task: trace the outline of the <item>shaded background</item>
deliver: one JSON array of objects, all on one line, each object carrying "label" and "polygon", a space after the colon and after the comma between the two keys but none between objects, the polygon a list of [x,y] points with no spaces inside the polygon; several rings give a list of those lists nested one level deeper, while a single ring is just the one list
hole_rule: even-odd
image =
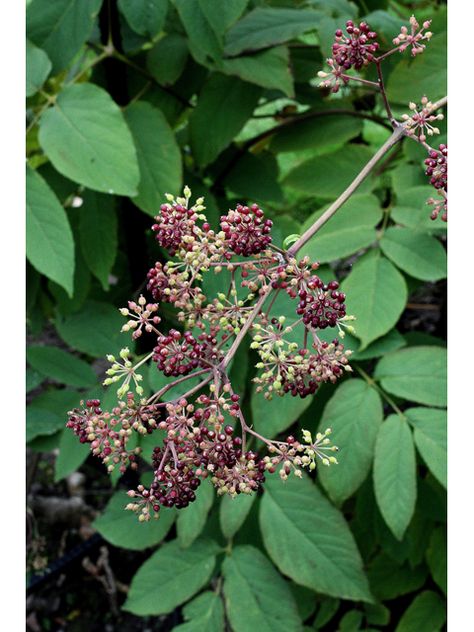
[{"label": "shaded background", "polygon": [[[110,476],[65,427],[66,412],[83,398],[99,397],[109,409],[116,396],[100,387],[106,367],[105,355],[130,344],[117,309],[144,290],[147,270],[166,255],[156,245],[150,228],[165,192],[179,193],[187,183],[196,197],[204,194],[210,223],[239,202],[258,202],[274,221],[274,242],[280,246],[288,234],[300,233],[333,201],[390,134],[381,103],[372,90],[354,85],[333,96],[318,88],[316,74],[330,53],[335,31],[349,19],[365,19],[378,33],[383,51],[413,12],[419,21],[432,17],[433,37],[422,57],[393,55],[384,65],[387,89],[396,117],[425,94],[434,102],[446,92],[446,6],[440,2],[335,1],[159,0],[30,0],[27,11],[27,145],[28,367],[27,372],[28,504],[27,509],[28,625],[30,630],[196,630],[250,632],[256,629],[383,630],[434,632],[445,625],[446,557],[446,441],[445,392],[446,286],[445,224],[431,221],[424,201],[433,194],[423,170],[424,149],[405,139],[303,251],[321,263],[320,276],[342,280],[349,312],[356,316],[357,337],[346,337],[345,346],[354,350],[354,374],[337,385],[323,386],[314,397],[301,400],[288,397],[268,403],[251,386],[255,358],[243,347],[232,372],[255,427],[271,437],[332,425],[341,452],[340,465],[311,480],[269,483],[267,496],[219,500],[203,485],[197,502],[178,516],[171,512],[152,525],[140,525],[124,510],[125,490],[137,484],[137,475]],[[155,436],[142,440],[145,458],[138,475],[146,478]],[[154,365],[146,375],[145,390],[157,389],[160,378]],[[156,574],[150,579],[136,573],[149,557]],[[222,278],[208,279],[206,291],[220,290]],[[175,313],[162,306],[168,324],[176,325]],[[150,350],[140,339],[136,354]],[[439,142],[447,141],[443,124]]]}]

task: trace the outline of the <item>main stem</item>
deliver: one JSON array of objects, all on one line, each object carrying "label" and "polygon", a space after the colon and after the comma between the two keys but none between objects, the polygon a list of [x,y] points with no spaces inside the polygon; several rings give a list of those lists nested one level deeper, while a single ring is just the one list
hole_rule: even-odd
[{"label": "main stem", "polygon": [[353,194],[360,185],[370,173],[383,156],[404,136],[406,129],[400,124],[387,140],[365,166],[346,189],[312,226],[288,249],[288,256],[294,256],[322,227]]}]

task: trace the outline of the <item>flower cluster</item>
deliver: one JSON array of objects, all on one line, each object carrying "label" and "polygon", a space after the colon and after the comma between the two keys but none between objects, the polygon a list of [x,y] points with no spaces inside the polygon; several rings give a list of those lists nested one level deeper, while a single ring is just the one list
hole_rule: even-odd
[{"label": "flower cluster", "polygon": [[230,210],[227,215],[222,216],[220,222],[221,228],[225,235],[229,248],[237,255],[249,256],[261,253],[272,242],[271,233],[272,221],[265,218],[264,213],[256,203],[250,207],[241,205],[237,205],[236,210]]},{"label": "flower cluster", "polygon": [[375,41],[377,37],[377,33],[371,30],[367,23],[361,22],[357,27],[352,20],[346,22],[346,34],[340,29],[336,30],[335,35],[335,41],[332,47],[332,52],[335,62],[341,67],[347,70],[353,67],[358,70],[365,66],[374,60],[374,56],[380,45]]},{"label": "flower cluster", "polygon": [[429,178],[431,183],[437,191],[438,198],[429,197],[427,204],[432,205],[433,209],[431,215],[431,219],[435,220],[440,214],[443,221],[447,221],[447,161],[448,149],[446,144],[439,144],[439,150],[430,149],[429,156],[425,161],[426,169],[425,173]]},{"label": "flower cluster", "polygon": [[[155,445],[152,458],[153,478],[149,488],[141,485],[129,492],[128,509],[137,513],[141,522],[159,517],[162,507],[184,508],[194,501],[201,481],[207,477],[220,494],[236,495],[254,493],[264,483],[265,474],[281,463],[285,473],[289,462],[296,468],[307,466],[312,469],[317,459],[326,465],[335,461],[325,457],[326,439],[312,441],[310,446],[290,439],[286,442],[267,440],[247,424],[239,399],[228,377],[228,365],[247,330],[253,334],[252,348],[259,354],[257,388],[266,397],[289,394],[302,397],[313,394],[322,382],[334,382],[348,369],[349,354],[338,340],[328,343],[318,337],[318,331],[333,328],[343,338],[343,327],[348,328],[344,294],[340,292],[338,282],[325,283],[315,274],[319,265],[306,257],[299,260],[272,245],[272,223],[258,205],[238,205],[220,218],[220,230],[213,232],[203,213],[203,200],[190,204],[191,192],[186,187],[183,198],[168,197],[153,226],[159,244],[175,258],[164,263],[158,262],[149,270],[147,289],[153,297],[150,301],[143,295],[120,310],[126,321],[121,330],[133,338],[150,337],[152,351],[135,362],[129,348],[121,349],[119,357],[107,356],[111,364],[104,385],[117,385],[118,405],[110,412],[102,412],[98,400],[87,401],[85,408],[72,411],[67,424],[111,470],[118,464],[121,472],[129,465],[136,469],[139,449],[127,449],[128,441],[133,432],[152,435],[158,430],[165,432],[165,439]],[[150,360],[165,378],[174,378],[146,399],[140,367]],[[212,274],[213,269],[229,288],[208,299],[202,290],[204,274]],[[169,328],[159,314],[161,302],[178,307],[178,319],[185,329]],[[268,449],[270,460],[249,447],[249,442],[257,437]],[[185,383],[182,396],[166,401],[165,395],[173,386]],[[283,305],[274,303],[280,292],[288,318],[280,314]],[[186,389],[186,380],[199,376],[201,381]],[[265,298],[273,293],[273,298],[265,304]]]},{"label": "flower cluster", "polygon": [[406,26],[402,26],[400,32],[393,40],[393,44],[396,45],[400,53],[402,53],[409,47],[411,47],[411,54],[414,56],[421,54],[424,50],[426,46],[420,42],[431,40],[432,32],[425,30],[429,28],[431,24],[431,20],[424,21],[421,27],[413,14],[409,19],[410,29],[410,33]]},{"label": "flower cluster", "polygon": [[424,95],[421,100],[421,107],[412,102],[408,105],[412,113],[411,115],[405,114],[402,116],[408,136],[417,136],[419,141],[426,142],[427,136],[432,136],[440,133],[440,130],[431,124],[437,121],[443,120],[444,117],[442,113],[437,114],[433,112],[433,104]]}]

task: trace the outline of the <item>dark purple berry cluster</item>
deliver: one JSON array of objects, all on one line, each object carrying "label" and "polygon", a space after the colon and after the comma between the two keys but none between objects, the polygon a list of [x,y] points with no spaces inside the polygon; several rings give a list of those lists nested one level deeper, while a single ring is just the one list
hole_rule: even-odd
[{"label": "dark purple berry cluster", "polygon": [[186,375],[199,366],[200,360],[202,357],[202,347],[190,332],[184,332],[184,334],[172,328],[167,335],[158,336],[156,345],[152,359],[156,362],[159,370],[163,372],[165,376],[181,376]]},{"label": "dark purple berry cluster", "polygon": [[380,46],[375,40],[377,37],[377,33],[371,30],[367,23],[361,22],[358,27],[350,20],[346,22],[346,36],[340,28],[335,32],[336,40],[332,47],[333,56],[336,62],[343,68],[347,70],[353,67],[358,70],[374,60],[374,55]]},{"label": "dark purple berry cluster", "polygon": [[184,245],[183,242],[184,237],[193,235],[198,217],[194,208],[187,208],[181,204],[175,202],[164,204],[160,207],[160,214],[155,218],[156,222],[151,228],[156,234],[156,239],[160,246],[168,250],[171,255],[176,254],[177,250]]},{"label": "dark purple berry cluster", "polygon": [[442,189],[447,191],[447,161],[448,149],[446,144],[439,144],[439,151],[434,150],[429,152],[429,157],[425,160],[426,170],[426,174],[430,179],[430,183],[438,190]]},{"label": "dark purple berry cluster", "polygon": [[227,244],[231,251],[238,255],[248,256],[255,255],[261,252],[271,243],[272,239],[270,234],[273,222],[265,218],[264,213],[256,203],[249,207],[238,204],[235,210],[229,210],[228,214],[221,217],[220,223],[222,231],[225,233]]},{"label": "dark purple berry cluster", "polygon": [[345,294],[338,291],[339,285],[337,281],[332,281],[325,285],[322,280],[317,277],[313,277],[307,285],[309,289],[300,289],[298,293],[299,301],[297,309],[297,314],[302,316],[304,324],[315,329],[324,329],[328,327],[335,327],[338,321],[346,315]]}]

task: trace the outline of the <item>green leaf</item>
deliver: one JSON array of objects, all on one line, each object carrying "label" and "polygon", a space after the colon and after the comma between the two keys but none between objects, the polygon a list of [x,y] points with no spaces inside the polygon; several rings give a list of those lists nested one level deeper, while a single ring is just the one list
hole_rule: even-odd
[{"label": "green leaf", "polygon": [[294,88],[292,75],[290,69],[288,48],[284,46],[278,46],[265,51],[250,55],[223,60],[222,64],[220,68],[224,74],[235,75],[248,82],[256,84],[265,88],[281,90],[287,96],[291,98],[294,97]]},{"label": "green leaf", "polygon": [[35,94],[40,89],[50,73],[52,66],[51,62],[47,54],[42,50],[27,40],[26,45],[26,96],[29,97]]},{"label": "green leaf", "polygon": [[26,393],[29,393],[40,385],[44,380],[44,376],[38,372],[28,367],[26,371]]},{"label": "green leaf", "polygon": [[447,594],[447,539],[446,532],[444,527],[438,527],[433,532],[430,539],[429,547],[426,554],[427,562],[432,576],[437,585],[441,588],[445,595]]},{"label": "green leaf", "polygon": [[410,408],[404,412],[414,429],[414,436],[415,444],[423,459],[434,476],[446,489],[447,485],[447,416],[445,410],[433,409],[418,407],[420,408]]},{"label": "green leaf", "polygon": [[30,346],[27,351],[27,358],[28,362],[31,366],[42,374],[62,384],[80,387],[88,387],[93,385],[97,382],[97,377],[90,365],[73,355],[57,347],[49,346]]},{"label": "green leaf", "polygon": [[375,445],[374,470],[374,487],[377,503],[385,521],[397,539],[401,540],[414,512],[417,492],[416,483],[416,461],[412,433],[407,423],[397,415],[390,415],[380,428]]},{"label": "green leaf", "polygon": [[181,154],[175,138],[174,134],[161,111],[146,102],[137,102],[125,109],[125,118],[132,133],[135,144],[140,172],[140,182],[138,188],[138,196],[133,197],[133,202],[140,208],[151,215],[156,215],[160,206],[163,202],[165,193],[177,194],[181,190],[182,180],[182,171]]},{"label": "green leaf", "polygon": [[[278,164],[274,155],[267,152],[262,152],[257,155],[250,153],[246,153],[242,157],[229,172],[224,180],[224,184],[234,193],[248,199],[259,201],[283,203],[283,196],[281,188],[278,182]],[[259,177],[255,178],[255,173],[259,173]]]},{"label": "green leaf", "polygon": [[[419,103],[422,96],[426,95],[433,102],[445,96],[447,92],[447,66],[446,59],[447,37],[446,33],[441,33],[432,37],[423,54],[412,59],[410,54],[400,61],[390,75],[387,84],[388,101],[406,104],[411,101]],[[409,76],[411,81],[406,81]]]},{"label": "green leaf", "polygon": [[225,627],[224,618],[224,608],[223,603],[219,595],[215,592],[205,591],[183,607],[183,616],[186,622],[173,628],[173,632],[224,632]]},{"label": "green leaf", "polygon": [[164,614],[171,612],[177,607],[189,599],[207,584],[212,574],[215,564],[216,555],[219,550],[218,545],[211,540],[199,539],[189,548],[184,553],[180,548],[177,540],[166,543],[143,564],[133,578],[126,602],[122,608],[127,611],[140,616]]},{"label": "green leaf", "polygon": [[61,434],[59,445],[59,453],[55,462],[55,470],[54,481],[58,482],[73,472],[78,470],[87,458],[90,453],[90,448],[89,444],[82,444],[70,428],[64,428]]},{"label": "green leaf", "polygon": [[320,14],[314,11],[309,11],[301,9],[265,8],[256,8],[247,14],[228,31],[226,37],[225,54],[232,56],[250,50],[257,50],[285,42],[317,27],[321,18]]},{"label": "green leaf", "polygon": [[279,574],[263,553],[253,546],[243,545],[233,549],[232,554],[225,559],[223,564],[224,586],[224,593],[228,618],[234,632],[247,632],[251,630],[259,630],[263,632],[299,632],[301,628],[301,623],[294,598],[288,584]]},{"label": "green leaf", "polygon": [[37,270],[60,285],[72,296],[73,288],[74,262],[74,243],[72,233],[66,213],[54,194],[43,178],[36,172],[28,168],[26,178],[27,204],[26,227],[26,252],[28,260]]},{"label": "green leaf", "polygon": [[33,403],[26,408],[26,441],[29,442],[37,437],[45,435],[52,435],[60,429],[64,428],[66,417],[58,414]]},{"label": "green leaf", "polygon": [[208,515],[214,501],[215,493],[213,485],[208,481],[202,481],[200,486],[196,492],[196,501],[189,507],[180,511],[177,520],[177,536],[181,547],[186,548],[190,546],[203,531]]},{"label": "green leaf", "polygon": [[54,105],[43,114],[40,122],[39,141],[42,148],[56,169],[62,174],[94,190],[121,195],[135,196],[139,180],[139,174],[136,153],[131,134],[126,125],[120,109],[107,92],[94,84],[85,83],[68,86],[60,92]]},{"label": "green leaf", "polygon": [[377,365],[374,376],[381,384],[382,388],[395,395],[422,404],[444,407],[447,403],[446,381],[447,375],[447,354],[446,349],[434,346],[419,346],[400,350],[389,354],[382,358]]},{"label": "green leaf", "polygon": [[234,498],[228,495],[224,495],[221,500],[219,514],[220,524],[222,532],[227,539],[231,539],[237,532],[245,521],[256,499],[256,494],[240,494]]},{"label": "green leaf", "polygon": [[372,462],[376,437],[383,419],[383,406],[379,395],[376,390],[360,379],[352,379],[339,386],[325,407],[319,427],[320,433],[330,426],[332,430],[332,442],[340,448],[338,456],[339,465],[320,468],[319,479],[331,498],[335,503],[340,504],[348,498],[358,489],[365,479],[370,469]]},{"label": "green leaf", "polygon": [[28,7],[26,17],[28,38],[47,53],[53,65],[54,74],[66,67],[89,37],[92,31],[94,21],[102,4],[102,0],[53,0],[32,0]]},{"label": "green leaf", "polygon": [[361,350],[365,349],[369,343],[390,331],[397,322],[405,307],[408,295],[406,284],[403,277],[391,263],[374,249],[358,260],[348,277],[343,282],[342,289],[347,295],[346,303],[348,314],[355,316],[355,334],[362,342]]},{"label": "green leaf", "polygon": [[118,242],[117,231],[118,230],[116,213],[114,203],[114,198],[89,191],[85,191],[83,195],[83,203],[79,215],[79,228],[80,244],[84,259],[91,272],[98,278],[105,291],[109,286],[109,277],[117,255]]},{"label": "green leaf", "polygon": [[132,30],[140,35],[152,38],[158,34],[162,29],[164,25],[168,9],[168,0],[118,0],[118,6]]},{"label": "green leaf", "polygon": [[367,581],[362,568],[362,561],[351,532],[341,513],[327,501],[306,475],[301,480],[291,475],[284,485],[278,476],[269,476],[266,482],[260,509],[260,527],[265,546],[270,556],[281,572],[300,584],[327,595],[353,600],[372,601]]},{"label": "green leaf", "polygon": [[313,627],[318,630],[326,625],[334,616],[338,610],[340,604],[340,600],[329,597],[324,597],[319,600],[320,604],[314,620]]},{"label": "green leaf", "polygon": [[[284,180],[284,184],[309,196],[313,195],[319,198],[332,199],[342,193],[373,155],[373,151],[368,147],[361,145],[349,145],[332,153],[313,157],[297,166],[290,171]],[[365,180],[358,189],[358,193],[370,190],[370,180]]]},{"label": "green leaf", "polygon": [[223,2],[220,0],[198,0],[199,6],[215,33],[219,36],[223,35],[229,28],[242,14],[250,0],[232,0],[232,2]]},{"label": "green leaf", "polygon": [[380,242],[380,246],[385,255],[391,259],[397,266],[415,278],[427,281],[436,281],[446,277],[446,251],[436,238],[407,228],[395,227],[390,227],[385,232]]},{"label": "green leaf", "polygon": [[126,346],[127,342],[124,338],[119,339],[121,326],[123,325],[123,320],[118,311],[111,304],[88,300],[81,311],[64,317],[58,316],[55,323],[57,331],[61,337],[69,346],[94,357],[100,357],[112,353],[116,353],[122,346]]},{"label": "green leaf", "polygon": [[199,2],[189,2],[189,0],[172,0],[175,6],[188,37],[188,46],[191,53],[195,60],[201,65],[215,68],[216,64],[216,60],[220,62],[222,55],[222,48],[220,39],[215,32],[202,9]]},{"label": "green leaf", "polygon": [[384,554],[379,554],[371,563],[368,569],[368,574],[371,587],[375,596],[381,600],[390,600],[402,595],[412,592],[420,588],[426,582],[427,572],[425,566],[418,566],[414,568],[407,564],[401,565],[390,557]]},{"label": "green leaf", "polygon": [[278,152],[299,151],[315,147],[319,150],[324,147],[328,147],[345,143],[360,134],[363,126],[362,119],[341,115],[318,117],[315,111],[315,117],[309,118],[302,117],[296,124],[287,127],[283,126],[274,136],[271,143],[271,150]]},{"label": "green leaf", "polygon": [[[382,218],[382,211],[375,195],[354,195],[338,212],[331,220],[321,228],[318,232],[301,250],[301,256],[309,256],[311,260],[323,263],[351,255],[359,250],[368,246],[376,240],[376,232],[375,227]],[[301,230],[302,233],[308,228],[323,214],[326,209],[322,209],[312,214],[305,222]]]},{"label": "green leaf", "polygon": [[352,356],[352,359],[360,361],[379,357],[403,347],[407,345],[405,338],[395,329],[391,329],[389,333],[373,342],[363,351],[355,351]]},{"label": "green leaf", "polygon": [[164,539],[174,523],[176,515],[174,510],[162,508],[159,514],[159,519],[143,523],[139,522],[136,515],[124,509],[130,500],[124,491],[118,491],[111,498],[102,514],[94,521],[93,526],[106,540],[115,546],[133,550],[142,550],[156,545]]},{"label": "green leaf", "polygon": [[435,221],[430,219],[430,208],[426,203],[428,198],[433,196],[433,189],[430,185],[406,186],[404,188],[397,191],[396,204],[392,209],[390,215],[393,220],[402,225],[413,229],[420,232],[425,232],[438,234],[446,231],[446,223],[439,220]]},{"label": "green leaf", "polygon": [[309,406],[312,400],[312,397],[300,398],[274,396],[271,400],[267,400],[262,393],[257,393],[252,389],[251,399],[250,403],[253,423],[256,430],[268,438],[272,438],[292,425]]},{"label": "green leaf", "polygon": [[146,62],[148,70],[152,75],[160,84],[167,85],[173,84],[181,75],[185,67],[188,56],[188,49],[186,39],[177,33],[170,33],[159,40],[155,45],[147,54]]},{"label": "green leaf", "polygon": [[446,621],[446,610],[445,605],[437,593],[431,591],[424,591],[416,596],[401,618],[396,628],[396,632],[412,632],[415,630],[418,632],[439,632],[443,627]]},{"label": "green leaf", "polygon": [[210,77],[204,86],[199,96],[198,102],[190,117],[189,123],[191,148],[196,161],[200,166],[204,166],[212,162],[231,142],[234,137],[241,129],[254,110],[261,92],[260,88],[232,77],[214,73]]}]

